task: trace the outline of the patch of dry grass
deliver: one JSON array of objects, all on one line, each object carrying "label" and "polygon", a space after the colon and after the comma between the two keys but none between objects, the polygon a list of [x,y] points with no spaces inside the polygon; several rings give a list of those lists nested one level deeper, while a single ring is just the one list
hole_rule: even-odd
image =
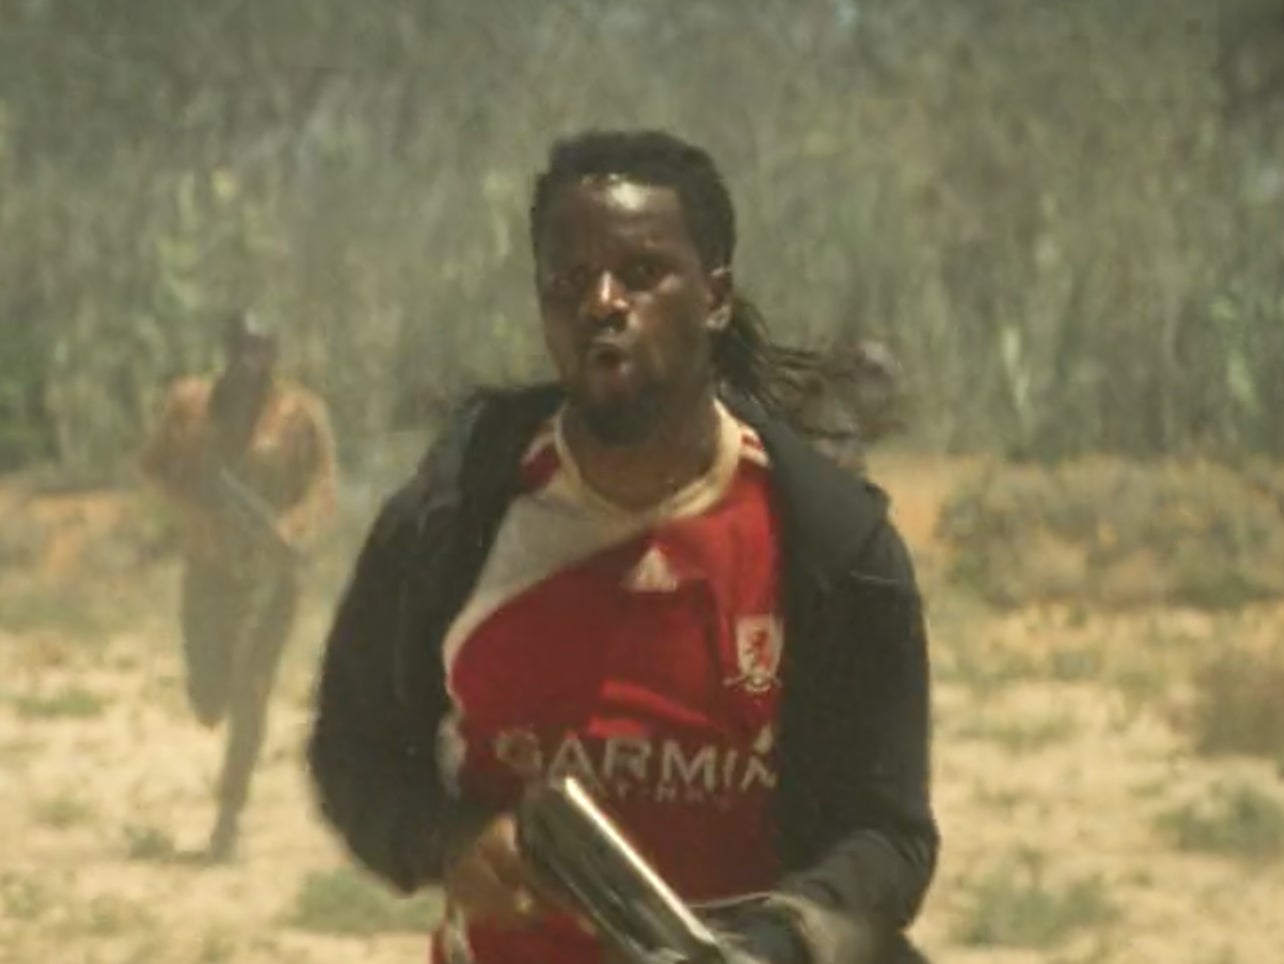
[{"label": "patch of dry grass", "polygon": [[0,873],[0,909],[5,917],[21,921],[33,921],[41,919],[51,906],[51,897],[46,887],[32,876],[15,871]]},{"label": "patch of dry grass", "polygon": [[1039,855],[1025,853],[1016,855],[996,867],[974,885],[969,897],[967,910],[956,926],[955,937],[963,945],[1050,949],[1079,932],[1106,929],[1117,919],[1119,911],[1104,882],[1098,878],[1083,878],[1059,883],[1048,879],[1044,871],[1046,859]]},{"label": "patch of dry grass", "polygon": [[128,859],[136,861],[167,861],[173,859],[178,852],[172,837],[168,832],[152,826],[144,825],[130,825],[125,828],[124,834]]},{"label": "patch of dry grass", "polygon": [[1076,731],[1076,721],[1068,715],[1050,715],[1040,718],[1019,718],[997,719],[989,717],[981,717],[966,723],[955,733],[956,737],[983,741],[995,744],[1011,754],[1018,755],[1034,753],[1070,739]]},{"label": "patch of dry grass", "polygon": [[1197,750],[1210,755],[1243,754],[1266,756],[1284,762],[1284,651],[1260,652],[1231,645],[1203,661],[1194,671],[1192,685],[1194,696],[1186,723]]},{"label": "patch of dry grass", "polygon": [[1250,478],[1223,466],[1203,462],[1150,465],[1105,458],[1091,458],[1050,467],[1004,467],[978,476],[955,492],[943,507],[937,533],[952,549],[951,577],[996,605],[1013,607],[1054,601],[1111,608],[1177,604],[1206,609],[1230,609],[1250,602],[1284,597],[1284,520],[1278,500]]},{"label": "patch of dry grass", "polygon": [[1220,855],[1253,862],[1269,862],[1284,856],[1284,804],[1278,797],[1249,784],[1220,786],[1205,800],[1180,805],[1163,812],[1158,819],[1159,829],[1178,849]]},{"label": "patch of dry grass", "polygon": [[440,896],[433,892],[423,893],[411,898],[401,898],[368,877],[352,869],[344,867],[325,873],[313,873],[306,878],[298,895],[290,921],[295,927],[320,933],[368,935],[404,931],[427,934],[439,918],[441,910]]},{"label": "patch of dry grass", "polygon": [[31,720],[50,719],[87,719],[101,716],[108,704],[104,698],[86,689],[75,686],[70,686],[45,694],[21,694],[10,697],[20,717]]},{"label": "patch of dry grass", "polygon": [[32,806],[32,819],[38,824],[59,830],[64,830],[89,822],[93,817],[93,807],[85,800],[76,794],[64,793],[39,800]]}]

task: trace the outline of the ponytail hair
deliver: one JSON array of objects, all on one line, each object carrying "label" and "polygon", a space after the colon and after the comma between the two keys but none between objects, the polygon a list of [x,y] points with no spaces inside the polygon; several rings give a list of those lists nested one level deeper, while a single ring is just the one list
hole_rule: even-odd
[{"label": "ponytail hair", "polygon": [[769,337],[765,320],[757,307],[744,296],[735,295],[729,324],[714,338],[713,363],[721,389],[756,403],[769,414],[787,421],[794,428],[809,437],[839,442],[856,440],[861,434],[855,422],[826,415],[826,402],[844,380],[859,376],[857,365],[839,353],[824,355],[809,349],[781,345]]}]

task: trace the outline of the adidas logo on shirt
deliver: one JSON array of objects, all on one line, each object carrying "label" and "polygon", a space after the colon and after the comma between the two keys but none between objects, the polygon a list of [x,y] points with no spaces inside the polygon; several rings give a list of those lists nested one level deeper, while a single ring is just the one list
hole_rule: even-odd
[{"label": "adidas logo on shirt", "polygon": [[678,578],[664,553],[656,546],[651,546],[625,579],[624,586],[631,591],[639,593],[655,593],[674,592],[678,587]]}]

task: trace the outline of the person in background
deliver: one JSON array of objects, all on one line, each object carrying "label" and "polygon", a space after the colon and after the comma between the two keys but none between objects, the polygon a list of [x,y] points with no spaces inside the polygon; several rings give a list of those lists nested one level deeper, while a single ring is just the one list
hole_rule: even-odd
[{"label": "person in background", "polygon": [[390,497],[367,538],[328,636],[308,757],[323,812],[363,864],[403,891],[442,885],[448,909],[431,951],[438,964],[597,964],[603,945],[536,879],[516,841],[514,808],[531,782],[553,773],[578,776],[680,895],[695,904],[728,903],[715,922],[746,960],[776,964],[885,964],[923,959],[905,937],[933,877],[939,837],[929,794],[929,671],[922,605],[909,555],[890,519],[884,492],[820,454],[790,419],[785,381],[815,359],[775,347],[734,280],[735,216],[725,182],[706,152],[665,132],[590,132],[555,145],[529,212],[536,294],[557,383],[480,394],[463,406],[406,486]]},{"label": "person in background", "polygon": [[140,470],[179,510],[183,531],[180,619],[188,698],[198,720],[209,728],[228,718],[227,744],[218,787],[218,813],[206,850],[209,859],[221,862],[233,854],[252,775],[265,736],[271,687],[293,621],[300,588],[299,567],[309,547],[333,518],[336,501],[335,446],[325,405],[311,392],[277,378],[278,337],[253,313],[239,312],[226,320],[221,334],[226,363],[216,375],[180,378],[168,388],[160,420],[141,453]]}]

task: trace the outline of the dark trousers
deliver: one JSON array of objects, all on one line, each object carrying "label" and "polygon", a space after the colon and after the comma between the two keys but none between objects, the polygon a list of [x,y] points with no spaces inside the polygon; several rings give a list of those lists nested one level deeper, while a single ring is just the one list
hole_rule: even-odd
[{"label": "dark trousers", "polygon": [[232,845],[265,735],[270,694],[297,607],[298,587],[294,573],[277,566],[252,574],[193,561],[186,565],[182,579],[181,618],[188,698],[197,717],[205,726],[213,726],[228,717],[229,729],[218,790],[218,816],[210,846],[224,850]]}]

